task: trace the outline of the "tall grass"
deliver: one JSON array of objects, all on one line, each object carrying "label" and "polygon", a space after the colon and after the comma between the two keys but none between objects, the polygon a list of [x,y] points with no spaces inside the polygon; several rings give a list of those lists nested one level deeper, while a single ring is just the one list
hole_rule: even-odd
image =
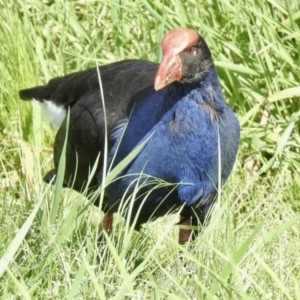
[{"label": "tall grass", "polygon": [[[300,244],[299,149],[300,107],[299,100],[300,6],[297,1],[235,1],[231,0],[149,1],[30,1],[18,1],[0,3],[0,64],[2,77],[0,87],[0,299],[254,299],[300,299],[300,285],[299,281],[300,263],[298,256]],[[196,241],[188,249],[177,244],[176,216],[167,217],[145,225],[141,232],[135,233],[123,218],[118,218],[112,236],[104,236],[104,242],[99,248],[97,242],[102,213],[87,202],[85,197],[69,190],[56,189],[43,183],[41,177],[52,165],[51,149],[55,133],[49,125],[43,123],[37,107],[18,99],[18,89],[44,83],[53,77],[101,64],[128,58],[138,58],[155,61],[160,59],[159,41],[166,30],[178,26],[194,28],[204,36],[213,53],[226,100],[239,117],[242,133],[238,159],[233,172],[212,213],[211,221]]]}]

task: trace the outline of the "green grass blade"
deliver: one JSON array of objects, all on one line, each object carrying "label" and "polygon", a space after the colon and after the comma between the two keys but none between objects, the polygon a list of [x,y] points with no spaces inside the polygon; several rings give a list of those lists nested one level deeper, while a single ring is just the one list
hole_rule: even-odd
[{"label": "green grass blade", "polygon": [[43,201],[43,198],[41,198],[32,211],[11,242],[0,259],[0,278],[4,273],[7,267],[13,260],[16,253],[20,247],[33,222],[36,215]]},{"label": "green grass blade", "polygon": [[53,202],[51,207],[50,218],[50,224],[54,224],[56,219],[58,210],[63,187],[65,171],[66,163],[66,151],[68,136],[69,120],[70,116],[68,111],[67,117],[66,128],[66,135],[61,154],[59,161],[59,165],[57,171],[55,183],[55,190]]},{"label": "green grass blade", "polygon": [[[233,253],[231,260],[228,264],[226,264],[222,271],[220,275],[220,278],[225,282],[232,272],[235,266],[240,263],[240,262],[243,258],[245,254],[249,249],[251,244],[257,236],[260,231],[263,224],[264,223],[261,223],[254,229],[252,233],[239,247],[235,253]],[[211,287],[210,292],[213,296],[214,295],[218,292],[219,288],[219,284],[215,284]]]}]

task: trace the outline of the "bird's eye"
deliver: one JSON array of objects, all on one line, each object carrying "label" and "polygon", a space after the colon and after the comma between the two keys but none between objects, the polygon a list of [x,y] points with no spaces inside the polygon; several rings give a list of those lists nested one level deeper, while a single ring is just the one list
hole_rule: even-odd
[{"label": "bird's eye", "polygon": [[192,54],[194,52],[194,48],[193,47],[190,47],[186,48],[186,53],[188,54]]}]

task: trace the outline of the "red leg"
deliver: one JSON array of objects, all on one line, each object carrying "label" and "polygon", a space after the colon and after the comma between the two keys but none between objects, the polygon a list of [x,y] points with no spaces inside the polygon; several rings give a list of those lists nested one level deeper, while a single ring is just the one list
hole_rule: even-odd
[{"label": "red leg", "polygon": [[[191,230],[189,229],[179,229],[179,244],[183,245],[187,243],[191,234]],[[191,220],[192,219],[181,216],[180,217],[180,225],[192,226],[191,225]]]},{"label": "red leg", "polygon": [[112,230],[113,222],[113,213],[109,212],[104,216],[103,221],[103,230],[107,231],[107,232]]}]

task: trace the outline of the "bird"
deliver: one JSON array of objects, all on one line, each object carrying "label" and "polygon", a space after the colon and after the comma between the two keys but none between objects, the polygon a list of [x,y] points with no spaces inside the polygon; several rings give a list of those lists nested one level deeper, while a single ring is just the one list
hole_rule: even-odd
[{"label": "bird", "polygon": [[[124,214],[137,231],[145,222],[163,216],[173,210],[180,209],[180,224],[187,225],[179,230],[179,244],[186,244],[190,238],[195,225],[203,224],[216,197],[218,188],[226,182],[232,170],[237,154],[240,136],[240,129],[237,117],[225,101],[209,47],[202,36],[193,29],[185,28],[174,28],[164,34],[161,44],[163,58],[159,64],[141,60],[126,60],[52,79],[47,85],[21,90],[18,95],[24,100],[34,99],[48,110],[56,111],[56,116],[51,120],[59,127],[54,144],[54,162],[55,168],[46,174],[45,181],[49,181],[55,177],[67,130],[66,112],[70,111],[64,184],[80,192],[87,186],[93,192],[102,182],[103,169],[108,166],[115,167],[133,151],[139,149],[132,160],[119,173],[117,177],[105,187],[105,195],[103,207],[105,214],[103,225],[104,230],[110,231],[113,224],[113,214],[118,211],[123,204],[125,195],[136,194],[130,213]],[[107,166],[103,162],[105,131],[107,129],[108,149]],[[94,177],[88,182],[88,174],[97,160],[97,167]],[[104,99],[100,96],[98,71],[101,77]],[[108,127],[105,128],[104,116]],[[105,111],[102,103],[103,99],[105,104]],[[136,193],[136,185],[140,187]]]}]

